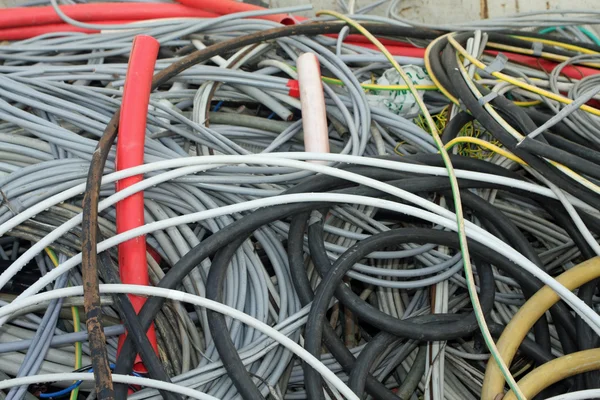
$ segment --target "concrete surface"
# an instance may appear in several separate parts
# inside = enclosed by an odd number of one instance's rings
[[[520,12],[549,9],[593,9],[598,10],[599,0],[404,0],[399,3],[400,14],[407,18],[415,19],[420,22],[427,22],[445,23],[474,20],[508,15]],[[264,0],[272,7],[287,6],[297,4],[312,4],[317,9],[332,8],[339,11],[336,0]],[[375,9],[372,14],[385,15],[388,3]],[[356,0],[356,9],[372,2],[371,0]]]

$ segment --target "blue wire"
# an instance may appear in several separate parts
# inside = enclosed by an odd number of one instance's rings
[[[132,370],[132,375],[136,377],[143,377],[143,376],[133,371]],[[109,364],[110,369],[113,370],[116,368],[116,365],[111,363],[112,364]],[[90,369],[90,372],[93,372],[93,369]]]
[[[225,101],[220,101],[214,106],[213,111],[215,112],[219,110],[222,106],[224,102]]]
[[[275,117],[276,113],[274,112],[273,112],[266,118],[269,119],[273,119]]]
[[[70,394],[73,390],[81,385],[84,381],[78,381],[66,388],[56,392],[44,393],[39,394],[39,398],[55,398],[64,396]],[[116,367],[115,364],[109,364],[110,369],[112,370]],[[134,372],[132,374],[137,377],[143,377],[139,374]],[[89,368],[88,373],[92,373],[94,368]]]
[[[66,388],[56,392],[45,393],[41,393],[38,398],[55,398],[65,396],[70,394],[73,390],[81,385],[83,381],[78,381]]]

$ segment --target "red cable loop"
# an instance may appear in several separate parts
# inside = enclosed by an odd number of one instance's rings
[[[157,3],[153,4],[141,3],[93,3],[89,4],[64,5],[59,7],[66,15],[78,21],[85,22],[130,20],[134,21],[165,18],[188,17],[206,18],[218,16],[215,13],[178,4],[165,4]],[[64,24],[64,22],[50,5],[41,7],[19,7],[2,9],[0,13],[0,29],[55,24]]]
[[[266,10],[266,8],[246,3],[229,0],[175,0],[178,2],[186,6],[200,9],[216,13],[221,15],[225,15],[248,11],[255,11]],[[295,17],[285,14],[273,14],[269,15],[259,16],[255,17],[255,18],[273,21],[287,25],[293,25],[298,17],[294,18]]]
[[[65,24],[51,24],[21,27],[14,28],[0,29],[0,41],[6,40],[9,41],[23,40],[50,33],[67,32],[77,32],[89,34],[100,33],[100,30],[83,28],[64,23]],[[137,22],[132,20],[113,20],[109,21],[92,21],[96,24],[107,25],[125,24],[133,22]]]

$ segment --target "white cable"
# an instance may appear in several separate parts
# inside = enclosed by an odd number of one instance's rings
[[[139,191],[181,176],[220,167],[226,164],[236,164],[240,163],[284,166],[324,173],[385,191],[435,212],[451,220],[455,220],[453,213],[420,197],[384,183],[349,172],[322,165],[316,167],[314,164],[287,159],[280,159],[270,155],[246,155],[242,156],[228,156],[194,157],[157,162],[117,172],[104,177],[103,183],[109,183],[129,176],[157,170],[163,170],[173,166],[190,165],[177,170],[173,170],[148,178],[121,191],[100,202],[98,206],[100,212],[123,199]],[[80,214],[57,228],[32,246],[15,262],[0,275],[0,289],[37,254],[64,234],[78,225],[83,218]],[[85,191],[85,184],[81,184],[76,187],[49,198],[24,211],[0,226],[0,236],[38,213]],[[382,168],[411,172],[413,164],[407,164],[393,161],[327,154],[310,153],[299,157],[299,153],[283,153],[283,155],[311,159],[320,159],[326,161],[337,160]],[[510,179],[511,186],[520,187],[533,192],[542,187]],[[495,177],[487,174],[479,174],[484,176],[483,181],[493,182]],[[543,188],[543,191],[555,198],[556,194],[549,189]],[[445,168],[432,167],[438,172],[446,173]],[[466,177],[471,177],[475,173],[464,171]],[[461,171],[457,171],[457,176],[462,177]],[[64,193],[70,194],[65,199]],[[509,178],[500,178],[505,181]],[[144,168],[152,165],[152,168]]]
[[[326,193],[312,193],[308,196],[304,193],[259,199],[194,213],[155,222],[122,233],[107,239],[98,244],[98,253],[103,251],[127,240],[158,230],[163,230],[170,227],[199,221],[233,213],[237,213],[273,205],[309,202],[323,202],[359,204],[398,212],[425,220],[452,230],[456,231],[456,221],[451,218],[445,218],[427,211],[395,202],[376,198],[371,198],[362,196]],[[593,330],[600,334],[600,316],[579,298],[532,262],[502,241],[481,228],[471,223],[466,223],[467,234],[470,238],[479,242],[507,257],[550,287],[581,316],[584,320],[593,322],[591,326]],[[81,262],[81,253],[64,262],[41,278],[17,297],[11,304],[18,304],[26,297],[36,293],[41,290],[49,283]],[[373,187],[378,187],[387,192],[398,195],[399,189],[375,180]],[[360,181],[367,185],[372,186],[371,179],[361,177]],[[42,238],[34,247],[42,243],[42,248],[47,246]],[[0,325],[5,322],[7,318],[1,318]],[[325,166],[314,166],[320,168]]]
[[[228,161],[241,160],[235,163],[252,163],[285,166],[309,170],[324,173],[378,189],[415,203],[435,212],[444,217],[443,223],[437,222],[445,226],[450,221],[454,221],[453,213],[437,205],[415,195],[381,182],[345,171],[321,165],[319,166],[287,159],[276,159],[267,155],[259,156],[224,156],[200,157],[168,161],[185,161],[189,166],[192,160],[200,164],[206,164],[212,161],[222,165]],[[467,227],[479,232],[480,236],[475,235],[474,239],[489,245],[489,241],[495,242],[498,251],[516,262],[556,291],[563,299],[580,313],[583,319],[589,319],[595,321],[592,328],[600,332],[600,317],[588,306],[569,291],[515,250],[486,231],[467,221]],[[80,214],[61,226],[30,248],[0,276],[0,287],[10,280],[23,266],[45,247],[51,244],[47,238],[52,235],[59,237],[70,229],[77,225],[81,219]],[[358,158],[362,165],[370,165],[399,170],[403,170],[408,164],[385,160]],[[119,196],[126,197],[140,189],[139,186],[155,184],[153,180],[155,176],[117,193],[99,204],[99,210],[108,207],[107,201]],[[144,226],[121,234],[138,236],[156,229],[165,229],[162,225],[166,220]],[[258,208],[265,202],[271,205],[280,204],[283,196],[259,200],[245,203],[242,207]],[[407,205],[408,208],[399,212],[416,211],[420,218],[433,221],[440,218]],[[170,222],[176,225],[190,222],[189,217],[198,217],[203,212],[175,218]],[[322,159],[318,156],[324,156],[325,161],[330,161],[331,154],[302,154],[301,158]],[[39,286],[41,279],[18,297],[31,293],[35,290],[39,291],[44,286]],[[355,196],[358,203],[380,208],[378,203],[360,203],[365,200],[360,196]],[[45,277],[58,276],[59,269],[55,269]],[[335,157],[352,160],[356,157],[340,156]],[[287,155],[299,157],[298,153],[283,153]],[[172,174],[177,171],[170,171],[159,176]],[[345,202],[352,203],[353,199],[349,201],[338,200],[338,202]],[[170,164],[166,161],[154,164]],[[190,172],[191,167],[181,169]],[[305,197],[299,201],[308,201]],[[447,228],[455,230],[452,225]],[[107,240],[116,239],[119,235]],[[245,211],[245,209],[230,212]],[[231,206],[219,209],[224,210]],[[1,325],[6,321],[0,321]],[[313,196],[312,201],[316,201]]]
[[[320,361],[301,346],[277,330],[247,314],[228,306],[202,297],[179,291],[149,286],[128,285],[120,284],[104,284],[100,286],[100,294],[114,294],[118,293],[148,296],[157,296],[179,302],[184,302],[214,311],[236,319],[268,336],[290,350],[322,375],[324,379],[348,399],[359,400],[357,396],[349,389],[345,383]],[[78,286],[44,292],[21,301],[0,308],[0,317],[4,318],[17,311],[21,308],[21,304],[31,305],[53,299],[83,295],[83,286]],[[74,381],[80,378],[63,378]],[[137,378],[143,380],[146,378]],[[169,384],[177,387],[177,385]]]
[[[265,164],[268,156],[270,165],[280,165],[275,163],[281,160],[316,160],[345,163],[369,166],[418,174],[437,176],[447,176],[446,168],[414,164],[348,155],[334,154],[300,153],[265,153],[260,155],[195,157],[191,157],[160,161],[146,164],[105,175],[102,179],[102,185],[112,183],[127,177],[144,174],[161,170],[214,163],[205,169],[217,168],[226,164],[238,164],[251,163],[260,157],[258,164]],[[0,237],[20,224],[51,207],[84,193],[86,184],[82,183],[56,195],[52,196],[20,213],[1,225],[0,224]],[[456,174],[459,178],[499,184],[505,186],[516,188],[554,199],[558,199],[555,193],[549,189],[539,185],[527,182],[489,174],[457,169]],[[590,213],[597,214],[600,212],[577,198],[567,195],[572,204]],[[304,164],[296,168],[313,170]],[[205,168],[189,171],[188,173],[201,172]],[[136,192],[131,192],[128,196]]]
[[[181,386],[171,383],[147,378],[124,375],[116,374],[112,374],[112,378],[114,382],[132,385],[136,385],[168,391],[176,393],[199,400],[219,400],[219,399],[187,387]],[[94,375],[90,373],[62,373],[58,374],[49,374],[26,376],[18,378],[4,380],[0,381],[0,390],[21,386],[26,386],[43,382],[72,381],[94,381]]]

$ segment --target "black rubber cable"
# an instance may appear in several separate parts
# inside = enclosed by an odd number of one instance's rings
[[[246,400],[263,400],[264,398],[252,379],[242,362],[237,350],[229,334],[225,317],[223,314],[211,310],[207,310],[207,318],[212,338],[220,358],[230,378],[234,384],[242,398]],[[223,301],[224,283],[226,277],[229,264],[234,255],[246,239],[245,235],[236,238],[229,244],[217,252],[211,264],[207,280],[206,289],[206,298],[222,303]]]
[[[435,341],[450,340],[472,334],[479,327],[473,313],[465,316],[442,314],[427,315],[400,320],[381,312],[355,295],[350,288],[340,282],[347,271],[358,261],[372,252],[390,246],[406,243],[422,244],[433,243],[457,248],[458,239],[455,233],[418,228],[410,228],[396,229],[371,236],[354,245],[338,258],[332,267],[329,262],[323,245],[322,220],[314,215],[309,226],[309,244],[313,262],[323,278],[315,294],[305,331],[305,349],[318,358],[320,354],[321,334],[325,316],[330,300],[334,296],[354,313],[360,320],[389,333],[399,337],[421,341]],[[481,291],[481,305],[485,315],[493,308],[495,290],[492,271],[488,264],[481,264],[478,270],[482,283],[487,285]],[[308,365],[304,365],[305,388],[310,399],[319,394],[314,390],[320,388],[322,380],[319,374]],[[499,261],[496,265],[505,264],[508,260],[482,245],[473,243],[473,256]]]
[[[119,108],[109,122],[93,154],[88,176],[83,204],[82,270],[86,288],[86,311],[91,310],[87,316],[88,331],[90,335],[90,345],[93,349],[94,376],[99,400],[108,400],[114,397],[113,387],[100,316],[101,312],[97,274],[97,240],[96,235],[98,220],[98,204],[102,175],[109,152],[116,138],[120,112]],[[313,35],[339,32],[345,24],[337,22],[320,22],[282,27],[254,33],[215,44],[182,58],[156,74],[153,79],[152,88],[155,89],[181,72],[216,55],[239,49],[244,46],[287,36],[302,35]],[[432,39],[438,36],[441,32],[424,29],[393,26],[388,24],[368,23],[363,25],[374,34]],[[114,373],[125,374],[130,373],[133,365],[135,354],[131,340],[127,338],[122,347]],[[140,322],[143,327],[149,326],[162,303],[155,302],[153,306],[147,306],[144,319],[140,311]],[[122,385],[118,385],[118,398],[126,396],[126,388]]]
[[[364,396],[364,392],[367,374],[368,374],[377,358],[392,344],[401,340],[400,338],[386,332],[380,332],[370,341],[363,347],[351,372],[348,379],[348,386],[361,400]]]
[[[312,302],[314,294],[304,266],[304,250],[303,246],[304,240],[304,234],[310,213],[306,212],[294,216],[291,221],[288,237],[288,257],[292,282],[303,307]],[[356,360],[354,356],[339,338],[333,329],[329,324],[324,324],[323,329],[323,341],[326,346],[334,357],[341,365],[345,372],[350,373],[355,366]],[[379,381],[369,374],[366,376],[366,388],[368,393],[375,399],[388,400],[397,400],[397,397]]]
[[[175,288],[182,281],[184,277],[204,259],[213,255],[222,247],[229,243],[231,238],[240,235],[247,235],[259,227],[267,223],[319,207],[319,204],[295,204],[289,205],[276,206],[258,210],[227,226],[209,237],[182,257],[176,265],[166,273],[165,277],[159,282],[158,287]],[[285,193],[299,193],[339,188],[352,184],[338,178],[322,176],[308,178]],[[458,156],[452,156],[453,164],[460,168],[483,172],[493,172],[504,176],[515,177],[515,174],[495,165],[479,160],[469,159]],[[138,316],[143,327],[147,328],[164,303],[162,298],[155,297],[148,299]],[[133,364],[134,350],[126,339],[122,348],[117,364],[119,371],[130,371]],[[430,162],[434,164],[441,161],[440,155],[420,155],[416,157],[404,157],[403,160],[407,162]],[[362,167],[349,167],[348,171],[359,172],[368,172],[374,178],[387,171],[381,169]],[[529,277],[540,287],[541,286],[533,277]],[[352,193],[351,189],[346,193]],[[515,189],[505,188],[509,190]]]
[[[495,207],[483,199],[463,189],[461,193],[463,197],[463,204],[477,213],[478,218],[486,220],[507,239],[507,242],[543,270],[543,264],[525,237],[511,220]],[[388,181],[388,184],[416,193],[422,191],[426,192],[437,191],[446,192],[449,188],[449,181],[445,178],[413,178],[396,181]],[[575,351],[574,342],[575,337],[574,320],[565,304],[561,302],[550,309],[555,321],[561,326],[565,326],[567,330],[559,336],[565,350]],[[519,268],[513,268],[508,272],[519,284],[522,288],[526,297],[530,297],[542,287],[541,283],[530,275]],[[546,319],[544,315],[534,326],[537,340],[549,351],[550,338]],[[359,187],[352,193],[373,197],[390,196],[371,188]],[[549,202],[545,199],[541,199],[540,203],[546,208],[553,210],[562,206],[557,202]],[[467,188],[472,183],[476,188],[481,183],[461,181],[459,186]]]
[[[496,120],[491,117],[475,97],[466,83],[465,83],[459,70],[454,49],[451,45],[447,45],[442,54],[444,65],[454,88],[459,95],[458,96],[479,122],[497,139],[507,148],[517,156],[522,159],[534,169],[557,186],[579,198],[596,208],[600,208],[600,198],[586,188],[565,177],[564,174],[558,172],[543,160],[517,147],[517,142]],[[501,102],[507,109],[509,101],[502,96],[498,96],[491,102]],[[456,36],[456,40],[466,40],[470,34],[460,34]],[[532,122],[528,117],[523,119],[523,123],[528,123],[527,119]]]
[[[588,160],[560,149],[541,142],[537,140],[527,137],[519,143],[518,147],[535,155],[555,161],[581,173],[587,175],[596,179],[600,179],[600,166],[591,161]]]
[[[570,153],[578,156],[589,161],[600,165],[600,153],[592,147],[588,146],[581,145],[570,140],[566,139],[561,136],[557,135],[547,132],[546,131],[543,135],[546,139],[550,145],[554,146]]]
[[[569,141],[577,144],[586,148],[595,149],[596,151],[600,150],[600,147],[594,143],[582,137],[576,133],[563,121],[559,121],[549,130],[555,133],[555,135]],[[547,122],[552,116],[542,111],[531,107],[528,107],[524,110],[536,125],[540,126]],[[548,130],[543,134],[552,145],[551,138],[548,137]]]
[[[447,124],[444,128],[441,138],[444,145],[445,144],[449,143],[452,139],[456,138],[465,125],[473,121],[474,117],[470,114],[464,111],[461,111],[452,118]]]
[[[127,336],[131,336],[148,372],[150,378],[167,382],[172,382],[165,371],[161,362],[155,352],[146,334],[139,322],[136,312],[126,294],[116,294],[111,297],[113,297],[117,310],[121,316],[127,331]],[[101,254],[102,266],[100,272],[105,282],[112,284],[120,284],[121,282],[119,277],[115,271],[116,267],[108,251]],[[163,390],[158,390],[164,399],[181,399],[182,397],[178,394]]]

